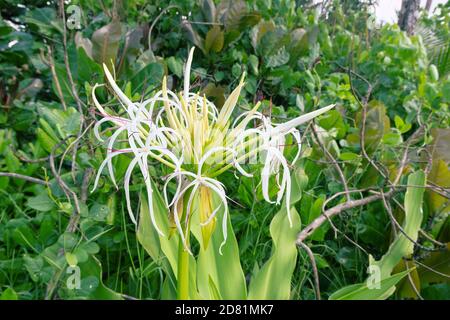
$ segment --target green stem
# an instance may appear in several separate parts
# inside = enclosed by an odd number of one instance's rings
[[[183,242],[180,235],[179,246],[178,257],[178,261],[177,292],[177,300],[189,300],[189,253],[184,247]]]
[[[185,248],[189,248],[190,225],[189,212],[187,212],[187,204],[190,194],[189,189],[185,194],[183,198],[183,213],[180,218],[181,221],[187,221],[183,227],[182,225],[182,231],[186,236],[185,240],[186,242],[184,245],[181,234],[179,236],[178,259],[177,278],[177,300],[189,300],[189,271],[190,252]],[[182,188],[185,188],[185,185],[187,185],[188,181],[183,181]]]

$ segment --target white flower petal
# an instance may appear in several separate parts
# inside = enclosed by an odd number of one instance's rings
[[[316,117],[326,112],[335,107],[335,103],[331,105],[327,106],[317,110],[311,112],[300,116],[284,123],[277,125],[273,133],[274,136],[280,134],[286,133],[287,132],[291,129],[311,120]]]
[[[195,47],[192,47],[190,50],[188,58],[184,72],[184,98],[187,104],[189,101],[189,96],[190,78],[191,66],[193,58],[193,54],[195,49]]]

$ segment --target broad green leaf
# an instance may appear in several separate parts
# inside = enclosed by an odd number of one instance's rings
[[[203,89],[201,93],[202,94],[206,94],[207,98],[211,99],[218,108],[222,107],[225,101],[225,88],[222,86],[216,86],[213,82],[209,82]]]
[[[219,26],[216,25],[210,29],[207,34],[205,40],[205,51],[207,54],[210,50],[217,53],[221,51],[223,47],[224,43],[224,34],[221,30]]]
[[[252,74],[258,75],[259,73],[259,61],[258,57],[254,55],[250,55],[248,59],[248,63],[249,63],[251,69],[250,70],[254,73]]]
[[[319,126],[327,130],[331,130],[332,128],[336,128],[337,130],[337,134],[336,139],[340,139],[344,138],[347,131],[347,126],[345,123],[341,114],[338,110],[334,109],[328,111],[324,114],[318,119]]]
[[[86,82],[93,84],[97,82],[101,83],[103,80],[103,68],[97,63],[91,59],[83,47],[79,47],[77,51],[78,79],[79,83],[82,84]]]
[[[283,46],[274,54],[267,57],[266,66],[266,67],[271,68],[277,67],[286,64],[289,60],[289,54],[286,50],[284,46]]]
[[[389,132],[390,128],[390,123],[389,119],[386,114],[386,109],[385,105],[381,102],[373,100],[368,105],[366,116],[365,129],[365,146],[368,153],[373,152],[377,147],[381,140],[384,135]],[[362,122],[362,111],[356,114],[356,121],[355,125],[357,128],[361,128]]]
[[[198,211],[198,202],[197,202],[192,214],[191,231],[200,243],[200,250],[197,259],[197,267],[196,274],[199,294],[205,298],[214,299],[219,295],[223,299],[245,299],[247,294],[245,279],[243,271],[240,262],[239,249],[236,238],[234,234],[229,214],[227,218],[227,240],[222,249],[222,256],[219,251],[223,238],[222,224],[223,216],[223,209],[217,216],[217,220],[216,227],[210,239],[206,250],[203,244]]]
[[[17,172],[22,169],[20,168],[22,167],[20,161],[12,151],[13,150],[9,149],[5,152],[5,156],[4,158],[7,168],[8,171],[13,172]]]
[[[113,63],[116,59],[121,37],[121,23],[116,20],[102,27],[94,32],[92,36],[92,54],[95,61],[101,64],[105,63],[111,71],[112,70],[111,59]]]
[[[39,112],[40,112],[42,116],[40,120],[40,124],[43,129],[51,136],[51,138],[58,142],[61,138],[65,138],[70,135],[78,133],[80,122],[80,115],[74,107],[69,107],[66,111],[55,108],[46,106],[39,108]]]
[[[294,206],[301,198],[302,192],[307,183],[307,177],[302,169],[298,168],[292,173],[291,204],[292,228],[290,225],[287,214],[286,203],[284,203],[283,207],[274,217],[270,225],[270,233],[273,241],[272,254],[270,258],[252,278],[249,287],[248,299],[265,299],[289,299],[291,292],[291,281],[293,272],[295,268],[298,252],[296,244],[297,235],[301,228],[300,218]]]
[[[291,176],[292,185],[291,186],[291,195],[290,202],[291,206],[292,206],[301,200],[303,194],[303,190],[305,190],[308,184],[309,180],[308,176],[306,174],[304,169],[300,167],[297,167],[292,171]]]
[[[61,33],[63,32],[62,25],[56,17],[56,12],[54,8],[50,7],[45,7],[41,8],[35,8],[30,11],[28,9],[24,19],[27,24],[32,24],[38,27],[40,33],[49,36],[53,36],[55,30]]]
[[[330,296],[330,299],[387,299],[395,290],[395,284],[403,278],[412,269],[391,275],[394,269],[404,257],[410,257],[413,252],[414,244],[404,234],[399,232],[385,255],[379,261],[372,261],[370,256],[370,269],[375,270],[380,279],[380,289],[368,289],[367,282],[375,275],[371,275],[365,283],[352,285],[342,288]],[[416,241],[418,237],[418,233],[421,225],[423,216],[422,209],[425,181],[426,179],[423,171],[418,171],[411,174],[408,178],[408,186],[405,198],[405,219],[403,229],[410,239]]]
[[[104,285],[102,279],[102,266],[99,260],[94,256],[90,256],[85,263],[79,263],[81,280],[86,279],[92,278],[97,279],[96,283],[98,283],[96,289],[90,293],[90,298],[100,300],[124,300],[121,294],[114,291]]]
[[[257,50],[262,37],[268,32],[276,30],[275,29],[275,25],[273,21],[261,21],[258,25],[254,27],[251,34],[251,39],[252,45],[256,51],[256,48]]]
[[[395,125],[397,129],[401,129],[405,124],[402,118],[397,115],[394,118]]]
[[[107,217],[109,214],[109,208],[107,205],[96,203],[94,203],[94,204],[89,211],[89,217],[96,221],[105,221]]]
[[[37,131],[37,140],[42,148],[49,153],[50,153],[57,142],[41,128],[38,128]]]
[[[296,209],[292,207],[291,211],[293,227],[290,227],[286,210],[285,208],[279,211],[272,220],[270,227],[270,231],[273,241],[272,255],[255,276],[251,279],[248,298],[251,299],[263,300],[268,299],[285,300],[290,298],[292,273],[294,271],[298,253],[296,243],[296,239],[297,235],[300,230],[300,219]]]
[[[78,261],[77,256],[75,254],[68,252],[66,252],[65,255],[66,260],[69,265],[72,266],[72,267],[77,265]]]
[[[242,0],[222,0],[217,7],[217,15],[218,21],[223,22],[227,31],[229,30],[238,29],[240,26],[241,19],[246,15],[248,11],[246,3]]]
[[[405,221],[403,227],[403,229],[409,237],[409,238],[416,241],[418,237],[418,233],[423,219],[422,206],[425,187],[425,175],[423,171],[418,171],[409,175],[407,184],[408,186],[405,197]],[[407,257],[411,256],[413,252],[414,244],[400,232],[399,232],[393,243],[391,245],[388,251],[380,260],[375,262],[374,265],[380,267],[382,279],[383,278],[390,276],[393,270],[403,257]]]
[[[382,141],[385,144],[391,146],[397,146],[401,144],[403,142],[401,134],[398,132],[389,132],[383,136]]]
[[[322,207],[323,203],[325,200],[325,196],[321,195],[312,203],[309,214],[309,220],[304,224],[307,225],[310,223],[322,213]],[[323,241],[324,237],[330,226],[328,222],[326,222],[311,235],[311,239],[314,240],[319,241]]]
[[[146,195],[141,196],[140,214],[140,218],[138,226],[137,235],[138,240],[155,262],[162,264],[162,265],[167,273],[171,270],[176,274],[178,249],[178,242],[176,236],[170,237],[171,232],[168,219],[169,213],[159,192],[155,188],[153,191],[153,207],[156,223],[165,236],[159,236],[150,219],[147,199]]]
[[[215,22],[216,14],[216,8],[213,0],[203,0],[202,3],[201,8],[204,15],[208,22]]]
[[[298,58],[302,55],[303,55],[307,54],[308,50],[308,36],[306,30],[302,28],[298,28],[293,30],[290,34],[291,41],[289,47],[289,51],[291,55],[293,60]]]
[[[430,131],[433,138],[432,144],[427,148],[432,158],[432,167],[428,177],[429,181],[443,188],[450,188],[450,171],[449,167],[450,161],[450,129],[439,129],[435,128]],[[446,212],[450,207],[450,205],[446,205],[447,201],[446,198],[431,190],[427,190],[426,195],[427,202],[430,207],[431,214],[434,215],[440,212]],[[425,162],[426,158],[424,158]]]
[[[0,296],[0,300],[18,300],[18,296],[16,292],[11,288],[9,287],[3,291]]]
[[[177,233],[172,231],[169,222],[169,213],[164,203],[164,200],[154,184],[153,185],[153,206],[156,223],[160,229],[164,234],[164,236],[159,236],[150,219],[146,196],[141,196],[140,217],[137,234],[137,239],[152,258],[156,262],[161,265],[167,276],[167,286],[175,285],[176,278],[178,267],[178,256],[179,238]],[[190,284],[190,299],[201,299],[197,292],[197,287],[195,278],[197,274],[191,270],[196,270],[196,262],[193,256],[189,256]],[[175,288],[166,288],[166,293],[174,292]]]
[[[431,283],[444,283],[449,281],[448,277],[444,275],[450,274],[450,243],[447,243],[447,249],[442,251],[432,252],[425,260],[421,261],[422,264],[428,266],[428,268],[421,266],[418,267],[418,271],[421,283],[427,285]],[[431,271],[431,269],[436,271],[438,272]]]
[[[363,283],[347,286],[333,293],[329,298],[331,300],[383,300],[389,297],[395,290],[395,286],[401,279],[407,275],[409,271],[405,271],[388,277],[380,281],[379,288],[369,288],[367,283]]]
[[[130,76],[130,80],[132,87],[132,92],[133,94],[137,93],[142,94],[155,89],[155,87],[159,86],[162,78],[164,74],[164,69],[161,63],[150,63],[144,67],[131,77]]]
[[[441,187],[446,188],[450,188],[450,170],[448,165],[443,161],[445,160],[433,160],[432,168],[429,175],[429,180],[435,184]],[[438,212],[445,212],[443,206],[446,206],[447,199],[443,197],[439,194],[431,190],[427,190],[427,198],[432,214],[436,214]],[[448,204],[446,208],[449,208]]]
[[[183,29],[185,32],[186,37],[197,47],[201,49],[204,53],[205,51],[204,44],[204,40],[193,28],[190,22],[188,21],[183,21],[182,24]]]
[[[339,155],[339,158],[344,161],[351,161],[355,160],[360,159],[360,156],[357,154],[350,152],[344,152]]]
[[[169,70],[178,77],[181,78],[183,74],[183,65],[181,61],[175,57],[171,56],[173,57],[170,57],[166,60]]]
[[[31,223],[23,218],[18,218],[16,219],[11,219],[7,221],[6,225],[6,229],[9,229],[15,242],[26,248],[34,249],[39,246],[39,242],[34,231],[31,227]]]

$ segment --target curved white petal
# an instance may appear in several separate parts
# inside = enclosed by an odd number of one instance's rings
[[[114,80],[106,65],[104,63],[103,65],[103,69],[104,67],[105,74],[113,90],[119,98],[121,102],[125,105],[125,110],[131,115],[129,116],[133,115],[129,113],[133,112],[131,110],[133,107],[133,103],[123,92],[118,86]]]
[[[114,157],[120,154],[131,152],[131,150],[129,151],[120,150],[118,151],[112,152],[109,154],[107,156],[103,161],[100,166],[97,173],[94,183],[94,185],[91,191],[92,192],[96,190],[99,180],[99,179],[104,168],[111,160]],[[114,177],[111,178],[114,179]]]
[[[214,183],[214,184],[209,181],[205,181],[204,184],[214,190],[221,200],[223,205],[224,205],[224,212],[222,222],[223,241],[219,248],[219,252],[221,256],[222,254],[222,248],[225,244],[227,239],[227,226],[228,212],[228,208],[225,191],[219,184]],[[214,216],[217,211],[215,209]],[[213,215],[210,216],[214,217]]]
[[[107,154],[109,155],[112,152],[114,144],[115,141],[122,132],[126,130],[126,128],[124,127],[120,127],[111,137],[108,144]],[[118,189],[118,187],[115,180],[113,168],[111,158],[110,159],[107,164],[109,173],[112,181],[115,187]]]
[[[137,224],[133,211],[131,207],[131,203],[129,190],[129,186],[131,175],[133,170],[136,165],[140,160],[141,155],[136,155],[132,160],[129,165],[126,171],[124,179],[124,186],[126,202],[127,209],[129,214],[130,218],[134,224]],[[149,203],[149,211],[152,210]]]
[[[284,123],[277,125],[273,133],[275,135],[282,134],[287,132],[291,129],[311,120],[316,117],[328,111],[336,106],[337,105],[333,104],[328,106],[327,106],[317,110],[311,112],[300,116]]]
[[[188,58],[184,72],[184,98],[187,104],[189,101],[189,96],[190,78],[191,66],[193,58],[193,54],[195,49],[195,47],[192,47],[190,50]]]

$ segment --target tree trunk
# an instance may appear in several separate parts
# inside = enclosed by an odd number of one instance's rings
[[[414,30],[418,17],[420,5],[420,0],[402,0],[402,4],[401,9],[398,16],[398,24],[401,29],[405,31],[410,35],[414,33]]]
[[[429,14],[429,10],[430,11],[433,0],[427,0],[425,7],[425,9]]]

